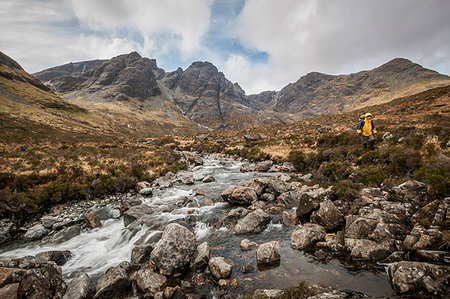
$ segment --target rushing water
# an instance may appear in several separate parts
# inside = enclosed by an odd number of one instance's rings
[[[300,280],[333,287],[361,292],[373,296],[385,296],[393,294],[386,272],[376,273],[369,271],[350,271],[346,265],[335,259],[327,262],[318,262],[311,256],[303,252],[290,248],[290,235],[295,227],[287,227],[280,224],[270,224],[267,229],[260,234],[255,235],[235,236],[225,229],[216,230],[208,225],[208,219],[221,216],[227,208],[227,203],[219,202],[220,192],[229,186],[249,181],[255,177],[271,175],[266,173],[243,173],[239,171],[241,163],[231,160],[204,159],[205,165],[194,168],[193,172],[214,177],[217,182],[207,183],[197,182],[193,185],[184,185],[178,184],[164,190],[156,190],[151,198],[142,198],[146,204],[157,208],[149,219],[156,223],[164,224],[176,220],[195,219],[195,232],[199,241],[207,241],[211,249],[211,256],[223,256],[232,260],[234,264],[232,278],[238,277],[240,286],[249,293],[258,288],[285,288],[297,286]],[[144,235],[147,229],[145,225],[136,231],[132,232],[125,228],[122,219],[107,220],[102,227],[86,231],[64,243],[57,245],[35,243],[13,249],[7,248],[0,249],[0,258],[14,258],[32,255],[48,250],[71,250],[72,258],[62,267],[64,279],[69,280],[80,272],[85,272],[95,278],[104,273],[109,267],[116,266],[123,261],[129,261],[134,243]],[[279,267],[267,269],[258,269],[256,263],[256,251],[241,252],[239,243],[245,237],[259,244],[273,240],[280,240],[281,260]],[[254,267],[254,271],[244,274],[239,269],[245,265]],[[195,203],[188,207],[179,205],[186,197]],[[213,207],[202,204],[208,199],[216,202]]]

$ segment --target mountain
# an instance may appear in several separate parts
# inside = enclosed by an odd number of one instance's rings
[[[66,76],[84,72],[89,70],[102,64],[108,60],[91,60],[93,61],[88,61],[72,63],[72,62],[63,65],[50,68],[37,73],[32,74],[36,78],[37,78],[43,82],[46,82],[58,77]]]
[[[290,83],[279,91],[269,91],[247,96],[238,83],[232,83],[212,63],[196,61],[185,70],[180,68],[170,73],[158,67],[155,60],[141,57],[138,53],[134,52],[101,62],[81,62],[53,68],[35,74],[37,78],[44,80],[45,84],[64,98],[91,111],[93,110],[108,117],[113,114],[122,123],[136,118],[135,111],[158,114],[157,122],[170,124],[175,118],[184,128],[201,126],[213,129],[242,129],[269,124],[287,123],[303,118],[340,113],[387,102],[399,97],[409,95],[432,88],[450,84],[450,77],[443,75],[402,58],[395,59],[377,68],[346,75],[331,75],[313,72],[301,77],[294,83]],[[68,69],[73,73],[60,76],[56,75]],[[146,116],[142,116],[140,121],[145,121]],[[135,122],[134,126],[143,127]]]
[[[359,72],[354,74],[333,76],[315,72],[309,73],[293,83],[289,84],[273,96],[264,108],[280,112],[291,112],[306,117],[344,112],[371,105],[384,103],[400,96],[408,95],[434,87],[450,83],[450,77],[438,73],[424,68],[406,59],[398,58],[372,70]]]

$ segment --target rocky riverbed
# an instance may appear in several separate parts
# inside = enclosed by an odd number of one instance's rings
[[[315,185],[310,182],[311,174],[294,174],[291,164],[275,165],[270,161],[254,164],[219,155],[204,157],[185,151],[182,156],[191,164],[188,170],[168,174],[152,182],[139,182],[134,192],[54,208],[50,214],[19,228],[9,221],[0,222],[0,259],[0,298],[162,298],[243,298],[248,295],[276,298],[288,295],[303,280],[303,298],[358,298],[408,296],[420,294],[436,298],[445,297],[448,291],[450,275],[449,234],[450,198],[429,202],[425,183],[408,181],[390,190],[367,188],[361,190],[356,201],[337,200],[332,187]],[[430,219],[428,226],[420,219]]]

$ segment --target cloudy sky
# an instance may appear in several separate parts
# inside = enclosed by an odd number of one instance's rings
[[[248,94],[268,90],[279,90],[287,84],[312,71],[334,74],[345,74],[376,67],[396,57],[403,57],[445,74],[450,74],[450,1],[444,0],[163,0],[0,0],[0,50],[17,61],[30,73],[69,62],[112,57],[133,51],[139,52],[142,56],[156,59],[159,66],[170,72],[180,66],[185,69],[194,61],[210,61],[232,81],[239,83]]]

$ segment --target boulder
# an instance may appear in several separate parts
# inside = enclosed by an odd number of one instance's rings
[[[197,248],[196,235],[189,230],[187,228],[176,223],[172,223],[167,225],[161,238],[152,252],[150,258],[160,270],[161,274],[165,275],[180,274],[184,271],[187,265],[189,264],[195,253]]]
[[[318,224],[322,226],[328,231],[335,229],[340,226],[344,223],[343,213],[339,211],[339,210],[330,200],[326,200],[322,202],[321,201],[319,210],[312,213],[311,217],[311,221]]]
[[[278,196],[277,201],[279,203],[290,209],[291,208],[298,207],[300,200],[301,196],[302,198],[302,193],[298,191],[287,191]]]
[[[41,239],[49,233],[49,230],[45,228],[42,224],[37,224],[27,230],[24,236],[24,239],[29,240],[37,240]]]
[[[280,176],[274,176],[276,177],[271,177],[266,181],[267,183],[267,191],[275,195],[276,196],[278,196],[283,193],[287,191],[286,183],[282,180]]]
[[[0,244],[1,244],[10,240],[11,238],[11,233],[14,226],[14,224],[12,221],[2,220],[0,222]]]
[[[271,219],[270,215],[266,213],[260,209],[255,210],[255,211],[248,214],[243,218],[238,221],[234,228],[234,232],[235,234],[258,233],[263,231],[267,226],[270,223]]]
[[[194,269],[202,269],[206,268],[209,262],[210,258],[210,250],[207,242],[204,242],[197,246],[197,250],[192,265]]]
[[[200,155],[194,152],[193,152],[184,151],[180,153],[184,156],[184,158],[190,163],[192,163],[197,166],[202,165],[203,165],[203,160]]]
[[[87,274],[83,273],[79,273],[68,285],[67,290],[63,298],[64,299],[88,299],[93,297],[95,293],[95,285],[91,278]]]
[[[237,185],[235,186],[231,186],[221,193],[221,198],[222,196],[223,200],[228,202],[232,204],[239,204],[248,205],[252,203],[254,201],[258,200],[258,198],[256,193],[253,188]]]
[[[139,264],[146,263],[149,259],[152,251],[154,247],[153,245],[148,244],[146,245],[138,245],[134,247],[133,248],[131,254],[131,258],[130,262],[133,264]]]
[[[355,260],[382,260],[389,256],[395,249],[393,246],[393,243],[385,242],[381,243],[366,239],[355,239],[345,238],[345,247],[351,251],[350,256]]]
[[[153,188],[149,187],[148,188],[144,188],[139,191],[139,194],[146,197],[150,197],[153,193]]]
[[[139,192],[144,189],[152,187],[150,183],[145,181],[141,181],[136,184],[135,189],[138,193]]]
[[[97,282],[95,290],[96,292],[93,298],[96,299],[101,299],[116,298],[121,296],[128,292],[131,288],[131,280],[128,275],[125,269],[121,266],[109,268],[106,272]]]
[[[39,262],[32,258],[18,258],[20,259],[4,260],[0,260],[0,288],[0,294],[10,296],[12,297],[1,297],[4,298],[61,298],[65,292],[67,287],[62,278],[61,268],[57,266],[54,262]]]
[[[252,250],[258,248],[259,245],[255,242],[251,241],[247,239],[242,239],[240,243],[240,247],[241,251],[247,251]]]
[[[437,228],[432,228],[426,229],[419,225],[416,225],[412,230],[406,237],[403,242],[404,247],[409,250],[434,249],[438,249],[441,244],[442,244],[443,236],[442,232]]]
[[[313,211],[318,209],[321,201],[323,200],[323,198],[319,196],[314,196],[310,193],[302,192],[298,199],[297,211],[297,214],[300,219],[304,219],[310,215]]]
[[[202,179],[202,182],[206,183],[215,182],[216,180],[213,176],[209,175],[205,177]]]
[[[55,223],[63,221],[57,217],[46,215],[48,216],[43,216],[40,220],[43,226],[48,229],[51,229]]]
[[[376,227],[378,223],[378,221],[374,219],[370,219],[362,217],[359,217],[355,215],[349,215],[345,217],[346,221],[345,232],[345,236],[348,238],[360,239],[368,237]]]
[[[270,160],[266,160],[268,161],[263,161],[256,164],[256,168],[255,170],[259,172],[266,172],[273,166],[273,162]]]
[[[69,250],[66,250],[62,251],[48,251],[39,253],[35,255],[35,257],[36,261],[41,262],[46,262],[51,261],[55,262],[58,266],[62,266],[63,265],[71,258],[72,254]]]
[[[258,298],[277,299],[282,298],[285,293],[285,291],[277,289],[256,289],[254,293],[252,298]]]
[[[233,270],[233,265],[231,261],[230,260],[223,257],[214,257],[210,259],[209,264],[209,268],[212,275],[218,280],[228,278],[231,276],[232,268]]]
[[[273,202],[276,198],[274,194],[270,193],[264,193],[258,198],[262,201],[267,202]]]
[[[270,266],[279,265],[281,257],[280,252],[280,246],[278,241],[273,241],[266,243],[262,244],[258,247],[256,251],[257,257],[257,264],[260,266]]]
[[[129,209],[124,213],[123,217],[124,225],[127,226],[136,220],[144,216],[152,214],[155,210],[155,208],[151,207],[146,204],[139,204],[141,205],[134,206]]]
[[[412,180],[403,183],[397,186],[392,188],[392,190],[395,194],[398,197],[402,200],[407,201],[414,202],[412,203],[419,204],[427,202],[427,185],[424,183]]]
[[[282,221],[285,226],[294,226],[299,224],[299,222],[296,211],[294,210],[290,210],[286,211],[283,211],[282,217]]]
[[[291,235],[291,242],[290,246],[294,249],[300,250],[305,248],[309,246],[314,242],[321,240],[325,237],[326,233],[325,229],[321,226],[317,224],[311,223],[307,223],[301,227],[294,230]]]
[[[158,292],[163,291],[167,284],[167,279],[164,275],[158,274],[154,272],[150,269],[144,269],[136,272],[132,275],[132,279],[136,282],[138,289],[145,294],[145,297],[149,297],[153,295]]]
[[[447,266],[440,266],[427,263],[402,261],[390,265],[388,271],[391,283],[396,293],[399,294],[411,293],[419,291],[423,291],[431,295],[446,296],[448,290],[450,279],[450,268]]]
[[[92,208],[87,211],[84,215],[84,219],[90,228],[94,228],[101,227],[102,225],[101,221],[103,221],[112,218],[112,214],[111,210],[107,207],[102,207],[100,208]]]
[[[264,191],[267,186],[267,182],[265,179],[257,178],[253,180],[247,185],[248,187],[253,189],[257,195],[258,197],[262,195]]]
[[[180,183],[186,185],[193,185],[195,182],[193,175],[191,172],[183,171],[179,171],[176,176],[177,177],[176,181]]]
[[[52,236],[52,238],[50,242],[54,244],[59,244],[65,242],[74,237],[80,234],[81,230],[80,226],[76,225],[74,226],[68,227],[63,229]]]

